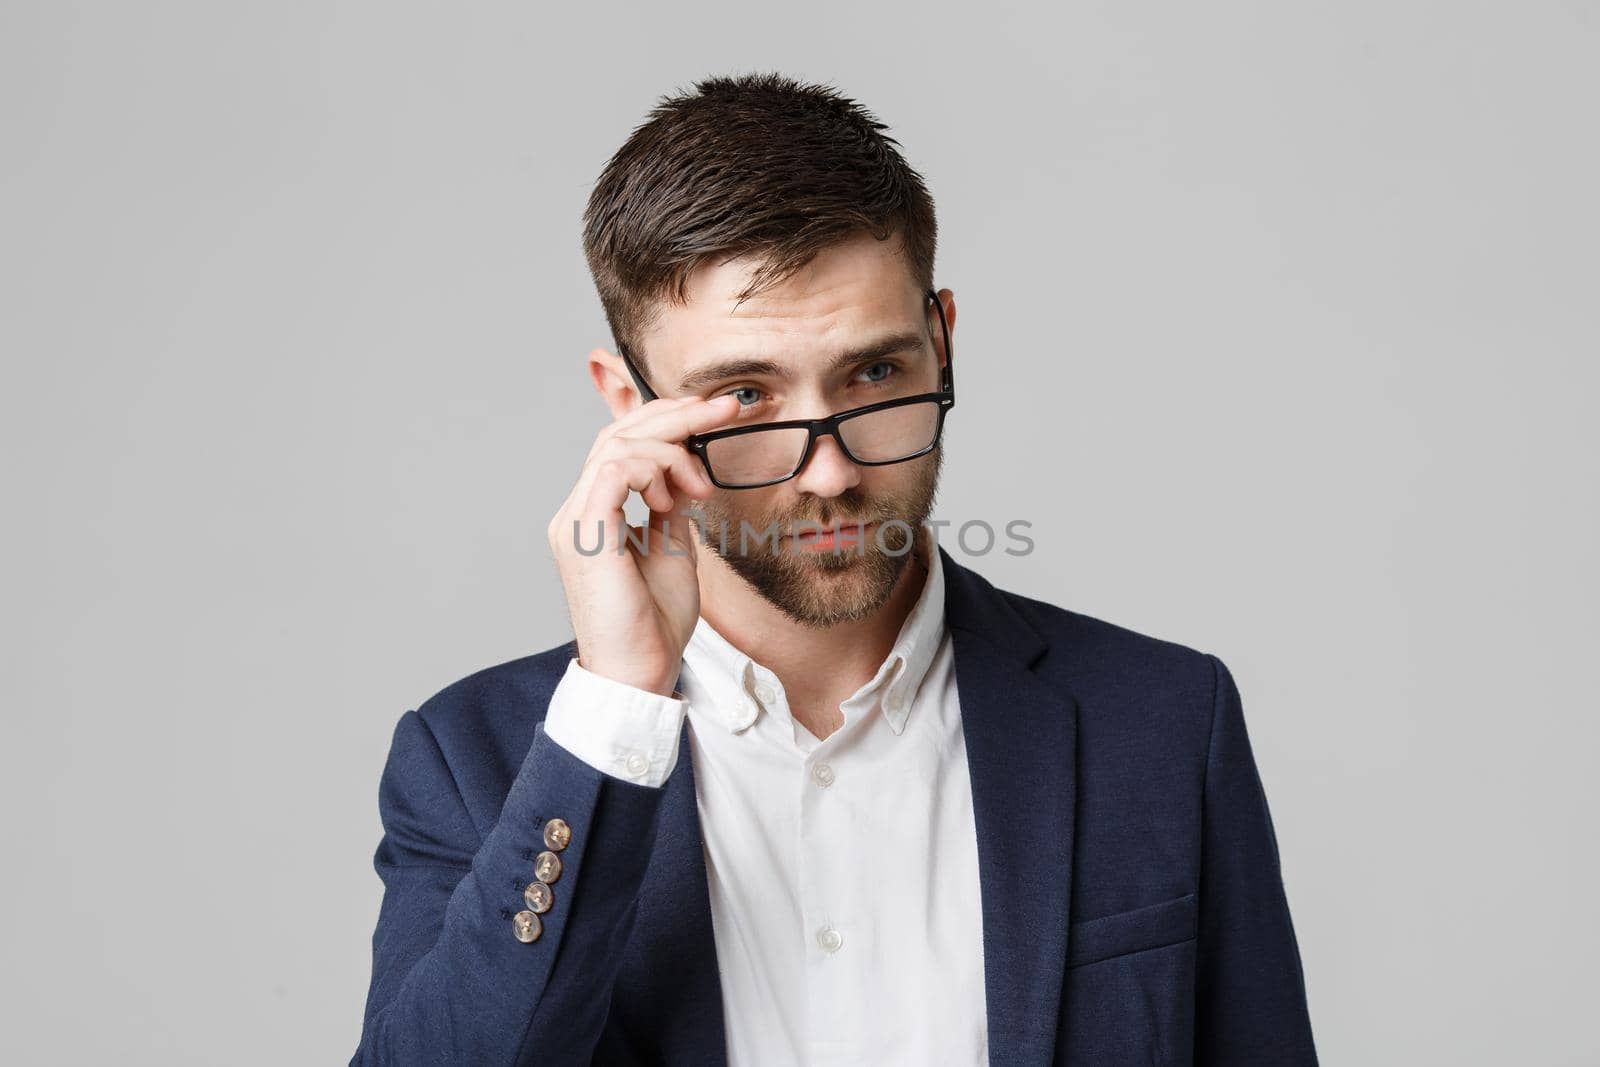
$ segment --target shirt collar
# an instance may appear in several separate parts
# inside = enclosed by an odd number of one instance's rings
[[[847,702],[865,702],[881,686],[881,709],[896,735],[903,733],[917,691],[946,633],[944,577],[940,550],[929,539],[919,538],[917,556],[928,567],[923,587],[888,656],[875,673]],[[698,619],[682,658],[707,698],[709,707],[692,704],[694,710],[706,712],[733,733],[751,726],[761,709],[754,697],[758,664],[710,625],[702,615]]]

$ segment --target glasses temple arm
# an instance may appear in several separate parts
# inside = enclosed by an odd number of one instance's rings
[[[638,391],[644,404],[659,398],[645,380],[629,355],[625,346],[619,343],[618,349]]]
[[[926,293],[936,306],[944,341],[945,355],[945,361],[942,370],[941,391],[953,394],[953,347],[951,343],[946,319],[942,303],[936,291],[930,288]]]

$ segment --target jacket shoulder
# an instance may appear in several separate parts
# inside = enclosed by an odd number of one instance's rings
[[[494,823],[507,793],[533,743],[537,725],[544,720],[552,694],[576,652],[575,639],[534,654],[485,667],[450,683],[416,706],[416,713],[431,733],[463,799],[481,833]]]
[[[549,697],[576,651],[576,640],[570,640],[536,653],[479,669],[443,687],[416,707],[417,712],[436,733],[485,726],[487,721],[508,714],[525,715],[535,711],[541,720]]]
[[[1173,639],[1156,636],[1127,626],[1009,590],[999,590],[1001,596],[1050,646],[1043,660],[1052,672],[1088,683],[1115,684],[1148,692],[1202,692],[1209,697],[1215,684],[1214,655]]]
[[[1163,763],[1201,769],[1209,749],[1222,667],[1219,658],[1194,646],[1009,590],[999,594],[1041,637],[1046,647],[1035,666],[1035,672],[1049,683],[1071,693],[1077,705],[1081,755],[1090,765],[1108,757],[1121,760],[1129,772],[1143,773]]]

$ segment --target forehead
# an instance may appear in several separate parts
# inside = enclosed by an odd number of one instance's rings
[[[674,382],[686,371],[715,358],[758,355],[802,370],[809,357],[821,358],[840,348],[894,330],[922,326],[923,299],[902,256],[897,238],[880,241],[865,233],[826,249],[802,270],[739,304],[736,299],[762,261],[748,256],[701,266],[687,278],[686,304],[665,303],[643,343],[654,372],[664,382]]]

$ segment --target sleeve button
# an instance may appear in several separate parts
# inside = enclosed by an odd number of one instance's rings
[[[630,776],[637,778],[644,776],[649,767],[649,759],[642,753],[636,751],[629,754],[626,760],[626,768]]]
[[[553,904],[553,892],[550,886],[542,881],[533,881],[524,890],[524,900],[529,910],[536,914],[542,914],[548,912]]]
[[[562,819],[558,817],[548,820],[545,824],[543,830],[543,839],[547,848],[558,852],[566,848],[571,839],[571,830],[569,825]]]
[[[514,934],[519,942],[530,943],[538,939],[542,932],[542,923],[538,915],[531,911],[524,910],[516,914],[512,920]]]
[[[536,880],[552,886],[559,878],[562,872],[563,864],[559,856],[550,851],[543,851],[535,858],[534,869]]]

